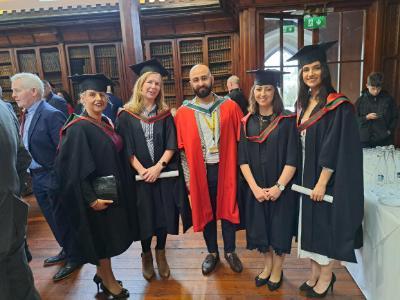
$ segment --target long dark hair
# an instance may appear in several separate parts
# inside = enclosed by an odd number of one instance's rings
[[[327,96],[331,93],[335,93],[336,92],[332,85],[331,81],[331,77],[328,65],[324,62],[321,62],[321,74],[322,80],[319,92],[317,98],[319,102],[318,106],[321,107],[325,105],[327,100]],[[303,70],[301,69],[299,76],[299,89],[297,101],[302,109],[306,109],[308,105],[310,97],[309,87],[304,83],[303,78]]]
[[[278,88],[274,86],[274,95],[272,100],[273,112],[274,113],[278,115],[284,110],[284,105],[278,89]],[[254,92],[255,86],[257,85],[253,85],[250,91],[249,104],[248,111],[253,114],[259,112],[259,106],[255,99]]]
[[[66,101],[68,103],[74,108],[76,104],[75,101],[74,102],[71,96],[70,96],[68,92],[64,90],[60,90],[59,93],[60,93],[64,96],[62,96]]]

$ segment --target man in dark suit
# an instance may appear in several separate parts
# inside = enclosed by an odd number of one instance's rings
[[[0,101],[0,169],[2,173],[0,177],[0,288],[0,299],[31,300],[41,299],[35,288],[32,272],[28,264],[25,254],[24,244],[25,230],[27,221],[28,207],[18,196],[20,192],[20,183],[19,175],[21,171],[26,170],[30,162],[30,157],[20,140],[18,132],[18,121],[10,108],[2,101]]]
[[[247,110],[248,102],[241,89],[240,90],[239,79],[236,75],[231,75],[227,80],[227,86],[229,93],[227,96],[238,104],[242,111],[244,116],[247,115],[248,111]]]
[[[59,141],[59,132],[66,120],[66,116],[61,112],[43,100],[44,87],[42,82],[38,76],[30,73],[18,73],[11,78],[13,97],[19,107],[24,109],[20,130],[24,146],[28,150],[32,157],[32,161],[29,168],[32,178],[33,192],[45,218],[49,225],[56,239],[60,246],[67,246],[65,241],[69,241],[69,222],[62,219],[60,213],[60,205],[58,199],[52,194],[52,190],[54,181],[54,172],[53,167]],[[66,260],[66,264],[54,275],[53,280],[58,281],[72,274],[80,265],[79,260],[73,250],[65,247],[58,255],[48,258],[43,262],[45,266],[56,264]]]
[[[46,80],[42,80],[44,87],[44,97],[49,104],[60,111],[63,112],[66,117],[69,115],[68,112],[68,108],[67,103],[65,99],[53,93],[51,84],[47,81]]]

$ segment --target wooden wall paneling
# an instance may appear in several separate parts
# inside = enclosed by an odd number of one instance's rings
[[[136,77],[128,66],[143,61],[143,53],[141,37],[141,29],[139,17],[139,3],[135,0],[126,0],[119,2],[120,13],[121,31],[122,34],[123,60],[122,76],[125,80],[124,84],[125,94],[126,95],[130,94],[130,91],[136,79]]]
[[[240,42],[239,35],[238,33],[234,33],[232,36],[233,41],[232,45],[232,71],[234,75],[239,76],[240,55]]]
[[[253,69],[257,67],[257,36],[256,27],[257,19],[256,8],[249,8],[240,12],[239,16],[240,30],[240,64],[241,68],[239,77],[243,79],[242,82],[242,88],[245,95],[248,95],[252,84],[252,79],[248,76],[246,76],[246,70]]]
[[[183,100],[183,90],[181,78],[182,78],[181,70],[180,66],[179,53],[178,48],[178,44],[176,40],[172,40],[173,53],[174,63],[174,71],[175,89],[177,104],[178,107],[182,104]]]
[[[132,93],[132,89],[129,85],[125,77],[124,76],[124,70],[125,68],[124,63],[123,48],[121,43],[116,43],[118,69],[119,77],[119,87],[120,97],[123,101],[125,103],[129,100]]]
[[[69,81],[68,77],[70,74],[68,70],[67,61],[67,57],[65,49],[65,45],[62,43],[61,42],[58,46],[60,61],[61,73],[61,77],[62,83],[64,90],[67,90],[71,96],[71,92],[69,88]]]
[[[91,65],[92,73],[97,73],[96,63],[95,58],[94,45],[90,43],[89,46],[90,59]]]

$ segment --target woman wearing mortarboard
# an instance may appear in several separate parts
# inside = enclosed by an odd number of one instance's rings
[[[298,248],[298,254],[300,258],[310,258],[312,267],[309,279],[301,285],[300,290],[306,292],[308,297],[320,298],[325,296],[330,288],[332,291],[336,278],[332,271],[334,260],[339,260],[352,262],[356,261],[354,249],[361,247],[362,243],[363,193],[362,153],[358,129],[353,105],[343,94],[339,94],[332,88],[330,73],[327,63],[326,50],[336,42],[330,42],[317,45],[305,46],[288,60],[298,60],[300,68],[298,97],[297,102],[297,125],[300,136],[302,148],[302,185],[312,190],[310,197],[302,194],[301,199],[299,219]],[[333,203],[322,201],[325,194],[333,196]]]
[[[151,280],[155,274],[153,264],[153,259],[151,248],[152,237],[156,235],[157,243],[155,250],[155,254],[159,275],[163,278],[169,278],[170,270],[167,260],[165,250],[167,234],[179,234],[179,215],[181,215],[184,233],[191,225],[191,209],[182,172],[180,170],[179,158],[177,151],[176,131],[173,118],[164,100],[164,93],[162,81],[162,76],[168,76],[168,71],[155,59],[131,66],[132,70],[139,76],[133,89],[133,94],[118,115],[116,124],[117,132],[123,136],[126,159],[131,165],[131,174],[137,178],[136,185],[136,202],[138,213],[142,251],[142,272],[145,279]],[[169,173],[173,177],[163,177]]]
[[[83,74],[70,77],[72,81],[79,83],[80,99],[85,111],[80,115],[71,115],[61,132],[61,140],[56,161],[56,167],[60,188],[63,209],[67,212],[73,228],[73,235],[82,257],[87,261],[97,266],[97,271],[93,280],[106,294],[114,299],[125,299],[129,297],[129,292],[122,286],[122,282],[116,280],[112,271],[110,258],[119,255],[128,249],[137,234],[138,229],[135,204],[132,200],[134,187],[127,174],[129,166],[123,158],[122,151],[123,145],[121,137],[116,133],[110,120],[102,115],[107,105],[106,87],[110,84],[110,80],[102,74]],[[96,182],[104,182],[97,186]]]
[[[242,120],[241,139],[239,145],[238,157],[240,168],[247,182],[244,194],[247,248],[251,250],[256,249],[264,254],[265,261],[264,270],[254,279],[257,287],[266,284],[271,291],[278,289],[281,285],[283,278],[282,268],[285,254],[290,254],[292,238],[296,232],[298,195],[289,189],[296,172],[298,151],[297,149],[298,143],[295,114],[285,111],[278,89],[281,80],[282,72],[274,70],[247,71],[255,74],[255,82],[250,92],[249,103],[249,112]]]

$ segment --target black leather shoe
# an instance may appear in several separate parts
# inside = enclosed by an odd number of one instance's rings
[[[97,288],[97,292],[99,293],[101,283],[103,282],[102,278],[96,274],[95,274],[93,278],[93,282],[96,284]],[[123,285],[122,281],[118,280],[117,279],[117,283],[122,287],[123,287]]]
[[[220,261],[219,254],[214,255],[210,253],[211,254],[208,254],[202,264],[202,271],[203,275],[206,275],[210,273],[215,269],[218,262]]]
[[[314,289],[308,290],[306,296],[309,298],[324,298],[327,294],[330,288],[332,293],[333,291],[333,287],[336,280],[336,277],[334,273],[332,273],[332,277],[330,282],[327,288],[324,292],[320,294],[314,291]]]
[[[271,282],[269,279],[267,283],[268,288],[270,291],[274,291],[280,288],[281,285],[283,280],[283,270],[281,273],[281,277],[279,281],[280,282]]]
[[[67,262],[64,266],[60,268],[58,272],[53,276],[53,281],[56,282],[66,278],[70,276],[71,274],[82,266],[82,264],[78,263],[71,262]]]
[[[110,299],[125,299],[129,298],[129,291],[127,289],[123,288],[121,290],[119,294],[114,294],[105,286],[103,282],[100,285],[103,291],[107,296],[111,296],[112,298]]]
[[[259,278],[260,274],[256,276],[255,279],[255,283],[256,287],[260,287],[266,284],[267,284],[267,283],[269,279],[269,277],[264,279],[265,278],[260,278],[260,276]]]
[[[316,282],[313,286],[309,286],[307,283],[307,281],[303,283],[299,288],[300,291],[306,292],[313,289],[313,288],[316,284]]]
[[[239,258],[235,252],[231,252],[233,253],[225,253],[224,258],[225,256],[225,258],[229,264],[231,269],[235,272],[239,273],[242,272],[243,268],[242,264]]]
[[[63,249],[62,251],[61,249],[60,253],[55,256],[50,257],[44,260],[44,267],[45,267],[57,264],[63,262],[66,258],[66,254]]]

